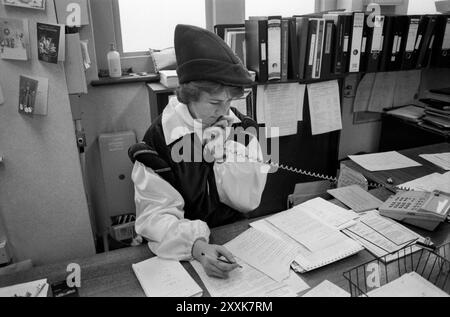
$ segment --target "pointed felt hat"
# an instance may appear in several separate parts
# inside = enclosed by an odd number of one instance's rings
[[[192,81],[206,80],[220,83],[224,85],[233,86],[247,86],[252,84],[251,75],[241,61],[232,50],[220,37],[213,33],[204,29],[194,26],[181,24],[176,26],[175,33],[175,50],[177,61],[177,71],[180,84],[186,83]]]

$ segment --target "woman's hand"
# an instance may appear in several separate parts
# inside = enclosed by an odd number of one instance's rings
[[[204,269],[208,276],[225,279],[228,278],[230,272],[239,267],[235,260],[233,256],[225,247],[217,245],[213,245],[209,244],[203,240],[197,240],[194,244],[192,251],[193,257],[201,263]],[[225,263],[218,260],[221,256],[226,260],[232,263],[232,264]]]

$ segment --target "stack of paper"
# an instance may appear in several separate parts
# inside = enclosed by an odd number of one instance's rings
[[[436,190],[442,191],[450,194],[450,172],[446,172],[448,173],[442,174],[436,173],[425,176],[403,184],[396,187],[403,188],[418,191],[423,191],[432,192]]]
[[[330,226],[310,215],[309,211],[300,205],[290,210],[281,213],[264,220],[252,223],[251,226],[280,240],[287,246],[296,248],[296,256],[292,268],[300,273],[316,269],[352,255],[362,250],[362,246],[357,242],[347,237],[334,227]]]
[[[424,238],[396,222],[384,217],[380,216],[377,211],[368,211],[365,215],[361,216],[357,224],[342,231],[350,237],[358,241],[369,251],[378,257],[383,257],[388,254],[396,252],[410,245],[413,245],[416,241],[425,242]],[[398,255],[395,254],[387,256],[385,259],[387,263],[398,259]],[[402,252],[402,256],[409,254],[411,250],[407,248],[404,253]],[[411,247],[413,252],[420,249],[416,247]]]
[[[438,154],[427,154],[419,155],[419,156],[428,161],[440,167],[445,170],[450,170],[450,153],[440,153]]]
[[[145,261],[131,265],[147,297],[186,297],[201,296],[203,292],[199,285],[198,285],[178,261],[165,260],[157,257],[154,257]]]
[[[6,287],[0,289],[0,297],[47,297],[49,286],[48,282],[47,284],[47,279],[43,279],[35,281]]]
[[[377,289],[372,291],[367,294],[370,297],[450,297],[448,294],[424,278],[416,272],[412,272],[406,274],[395,280]]]

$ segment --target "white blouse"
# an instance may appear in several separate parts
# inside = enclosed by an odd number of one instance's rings
[[[184,199],[177,190],[152,170],[141,163],[136,161],[132,173],[135,191],[136,217],[135,229],[137,233],[147,239],[152,252],[162,258],[177,260],[192,260],[191,252],[194,242],[199,239],[209,242],[210,230],[205,222],[198,220],[193,221],[184,218]],[[221,202],[243,213],[254,210],[259,206],[270,166],[260,163],[262,156],[260,146],[255,137],[247,147],[233,141],[226,141],[225,148],[235,154],[228,154],[226,160],[222,163],[215,163],[213,168],[218,192]],[[167,145],[187,134],[197,133],[194,128],[194,120],[188,111],[187,106],[178,102],[175,97],[163,111],[162,123]],[[258,160],[242,160],[245,156],[253,158],[257,156]],[[241,121],[230,111],[235,123]]]

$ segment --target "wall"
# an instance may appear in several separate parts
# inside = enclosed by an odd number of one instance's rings
[[[17,262],[31,258],[36,265],[92,255],[95,251],[77,148],[63,65],[42,63],[37,60],[36,21],[56,23],[53,0],[47,0],[47,10],[43,11],[0,6],[0,16],[7,17],[28,18],[30,23],[31,56],[28,62],[0,60],[0,83],[4,91],[6,102],[0,106],[0,148],[5,158],[5,164],[0,169],[0,209],[14,258]],[[44,117],[26,117],[18,113],[18,93],[19,78],[20,74],[40,76],[49,79],[48,115]]]
[[[101,167],[98,139],[99,134],[110,133],[133,130],[140,142],[151,123],[149,100],[147,89],[145,83],[137,83],[135,84],[129,84],[112,86],[90,87],[88,95],[75,96],[71,96],[71,102],[73,107],[79,108],[81,113],[80,117],[85,131],[87,140],[86,155],[87,190],[96,219],[98,233],[102,231],[101,223],[104,223],[108,214],[108,206],[105,195],[105,189]],[[134,204],[130,206],[130,212],[134,212]]]

